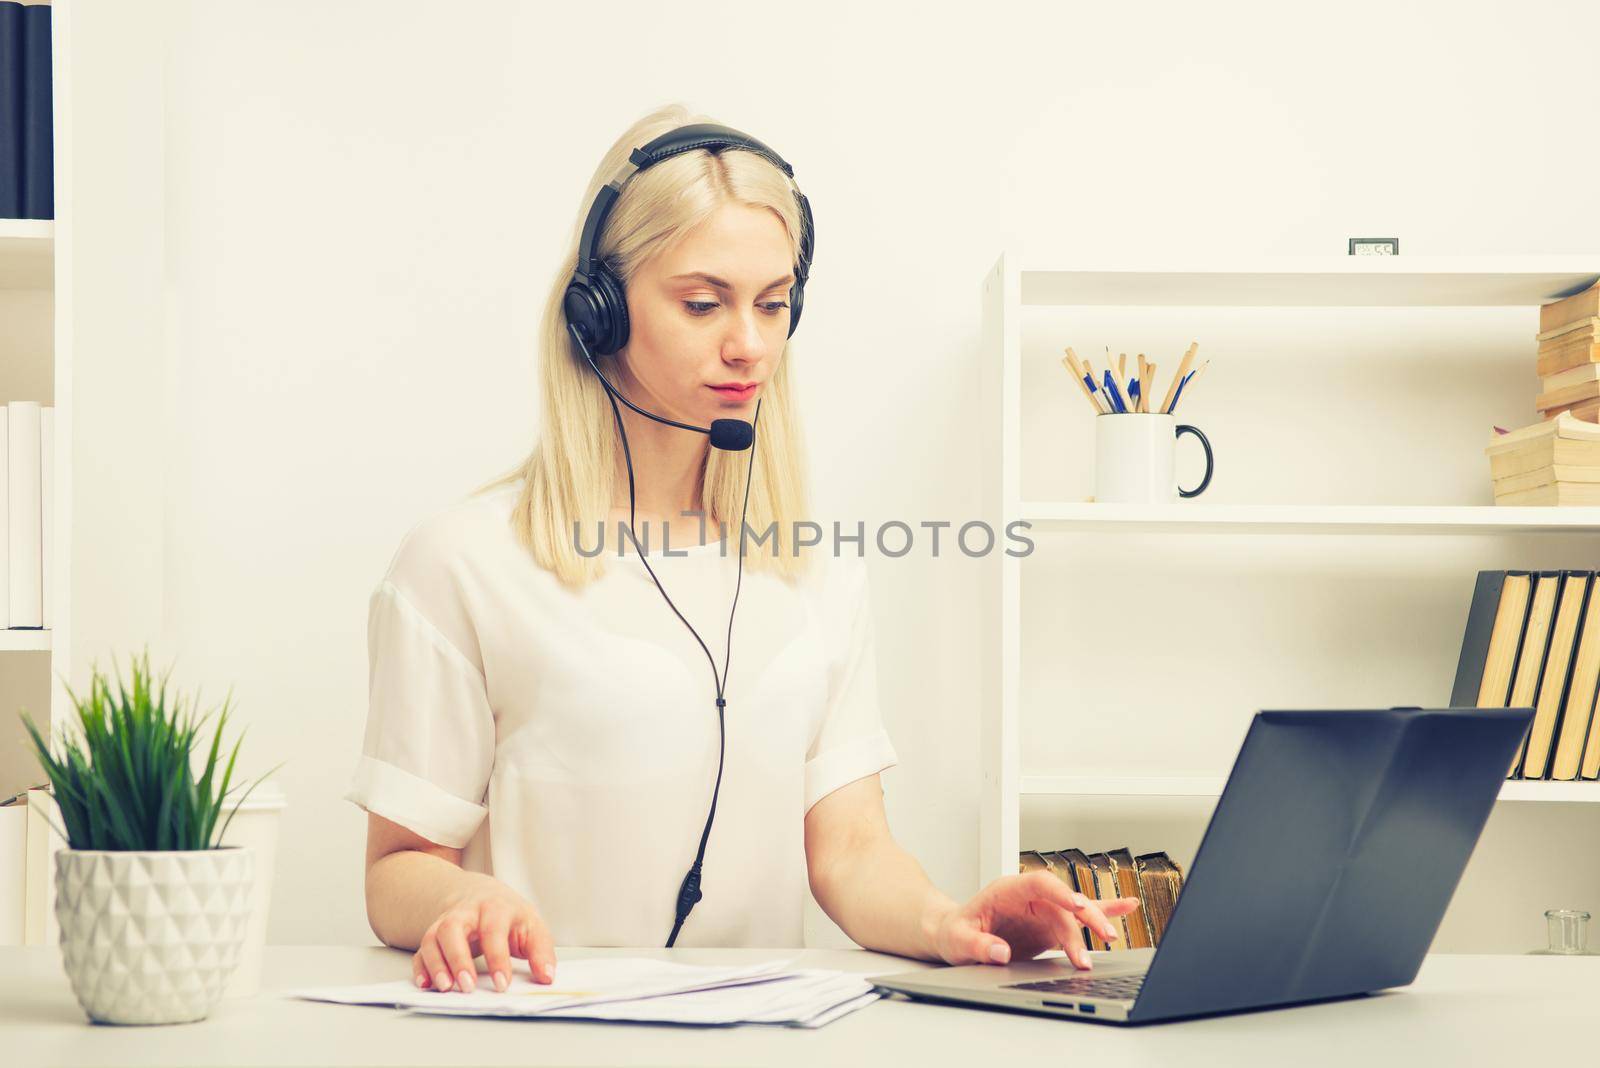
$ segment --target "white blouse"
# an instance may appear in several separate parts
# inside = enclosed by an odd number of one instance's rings
[[[559,946],[664,946],[673,924],[678,888],[696,853],[717,771],[718,733],[715,686],[706,654],[666,602],[631,547],[618,558],[615,523],[607,529],[605,576],[571,592],[517,543],[509,522],[520,486],[513,484],[435,512],[409,530],[369,602],[369,707],[363,749],[346,799],[442,845],[463,848],[463,868],[493,874],[535,904]],[[704,866],[703,894],[677,938],[682,946],[800,946],[807,887],[802,817],[822,796],[897,763],[878,709],[872,620],[864,562],[818,551],[797,583],[745,567],[735,612],[726,700],[726,762]],[[660,583],[709,648],[721,673],[738,568],[737,537],[647,554]],[[592,524],[580,544],[594,546]]]

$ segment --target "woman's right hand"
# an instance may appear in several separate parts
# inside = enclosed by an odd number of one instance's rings
[[[535,908],[507,885],[485,874],[466,892],[458,897],[429,925],[413,957],[414,981],[419,988],[446,991],[454,989],[470,993],[476,988],[476,955],[482,954],[496,991],[503,991],[509,986],[513,958],[526,959],[535,982],[552,983],[556,963],[551,934]]]

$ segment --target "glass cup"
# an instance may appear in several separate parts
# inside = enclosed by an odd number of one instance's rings
[[[1551,909],[1546,911],[1549,946],[1547,952],[1551,954],[1580,955],[1587,953],[1588,922],[1591,917],[1588,911],[1567,909]]]

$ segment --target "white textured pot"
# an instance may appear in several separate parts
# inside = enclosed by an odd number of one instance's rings
[[[56,912],[65,969],[78,1001],[93,1021],[121,1024],[159,1024],[203,1020],[216,1005],[238,963],[250,917],[254,856],[248,848],[221,849],[138,852],[60,850],[56,854]]]

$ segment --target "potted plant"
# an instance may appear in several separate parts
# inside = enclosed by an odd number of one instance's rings
[[[131,691],[118,674],[116,695],[95,667],[87,702],[68,690],[77,712],[78,739],[61,732],[61,755],[56,757],[29,715],[22,714],[65,828],[57,828],[69,845],[56,853],[55,904],[65,968],[78,1001],[93,1021],[126,1024],[178,1023],[203,1019],[213,1010],[238,962],[250,915],[253,857],[249,849],[216,846],[228,824],[216,825],[229,793],[239,742],[220,766],[221,740],[229,711],[225,700],[197,779],[193,757],[210,712],[198,719],[176,697],[168,707],[166,674],[152,690],[147,653],[133,660]]]

